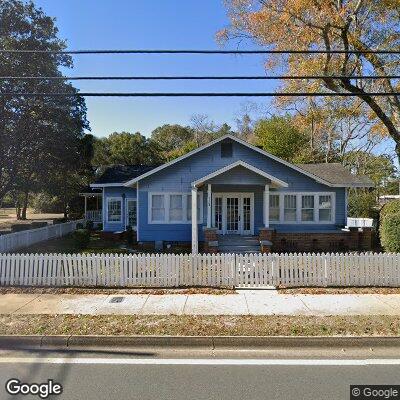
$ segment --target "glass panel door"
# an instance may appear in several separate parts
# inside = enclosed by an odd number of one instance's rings
[[[226,216],[227,220],[227,227],[226,229],[228,234],[231,233],[239,233],[240,214],[239,211],[239,197],[227,197],[227,212]]]
[[[250,234],[251,232],[251,197],[245,196],[243,198],[243,234]]]
[[[222,233],[223,229],[223,198],[219,196],[214,198],[214,217],[215,225],[213,225],[217,228],[218,232],[218,233]]]
[[[130,227],[135,228],[137,224],[137,213],[136,200],[127,200],[127,226],[132,226]]]

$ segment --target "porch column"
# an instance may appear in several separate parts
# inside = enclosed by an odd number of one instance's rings
[[[87,197],[85,194],[84,199],[85,199],[84,202],[84,219],[88,218],[87,217]]]
[[[192,192],[191,190],[192,196],[191,198],[192,202],[192,253],[197,255],[198,251],[198,234],[197,213],[197,189],[196,187],[192,187]]]
[[[265,185],[264,196],[264,227],[267,228],[269,227],[269,185]]]
[[[208,184],[207,195],[207,228],[211,228],[212,226],[212,221],[211,223],[212,215],[212,199],[211,184]]]

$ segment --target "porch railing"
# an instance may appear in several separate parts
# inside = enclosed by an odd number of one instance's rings
[[[86,211],[85,218],[86,220],[96,222],[102,222],[102,211],[100,210],[89,210],[91,211]]]

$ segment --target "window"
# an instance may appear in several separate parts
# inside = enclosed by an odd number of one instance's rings
[[[149,193],[149,198],[148,219],[149,223],[161,224],[170,223],[191,223],[191,194],[187,193]],[[203,192],[198,193],[197,206],[198,222],[201,223],[203,218]]]
[[[269,219],[271,223],[287,224],[298,223],[323,224],[330,223],[334,223],[335,219],[335,193],[315,192],[290,192],[290,195],[283,192],[273,192],[269,198]]]
[[[183,206],[182,195],[179,195],[175,194],[170,196],[169,219],[169,221],[173,221],[180,222],[183,220]]]
[[[107,201],[107,222],[122,222],[122,198],[108,198]]]
[[[192,197],[191,195],[187,195],[187,221],[191,221],[192,217],[191,213],[192,209]],[[198,193],[197,198],[197,217],[198,223],[200,220],[200,205],[201,203],[200,196]]]
[[[319,221],[323,221],[330,222],[332,219],[332,196],[330,195],[320,195],[319,198]]]
[[[232,142],[222,142],[221,145],[221,158],[231,158],[233,154]]]
[[[314,219],[314,195],[302,195],[301,218],[302,221],[307,221],[305,222],[313,221]]]
[[[285,195],[284,198],[284,221],[296,221],[296,212],[297,206],[296,208],[297,200],[297,196],[295,195]]]
[[[165,196],[163,195],[152,195],[151,214],[151,219],[154,223],[154,221],[159,221],[161,222],[165,220]]]
[[[280,196],[278,195],[270,195],[269,200],[269,218],[271,222],[276,222],[280,220]]]

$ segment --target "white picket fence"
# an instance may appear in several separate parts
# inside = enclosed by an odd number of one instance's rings
[[[177,255],[171,254],[139,255],[80,254],[0,254],[0,286],[74,286],[127,287],[171,287],[194,286],[217,287],[259,287],[283,285],[287,287],[304,286],[400,286],[400,254],[390,254],[386,253],[342,254],[248,254],[244,255],[226,254],[185,254]]]
[[[20,232],[16,232],[0,236],[0,253],[17,250],[43,241],[64,236],[74,231],[78,223],[83,223],[85,220],[77,220],[69,222],[51,225],[45,227],[22,231]]]

